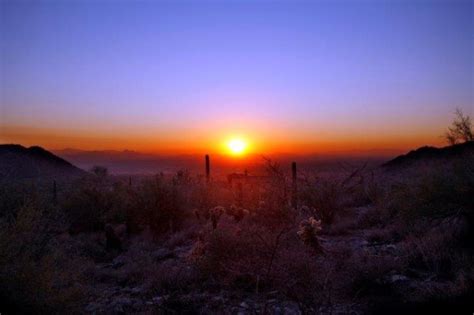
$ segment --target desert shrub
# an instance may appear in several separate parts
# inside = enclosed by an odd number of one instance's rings
[[[363,213],[358,216],[357,221],[357,226],[360,228],[368,228],[380,225],[386,224],[391,219],[389,213],[385,208],[381,207],[375,207],[371,206],[366,209]]]
[[[310,208],[315,210],[314,216],[319,219],[321,219],[324,224],[330,224],[333,222],[335,214],[342,209],[341,198],[343,191],[340,182],[335,179],[324,179],[320,178],[311,183],[308,184],[303,187],[302,198],[304,203],[310,206]]]
[[[208,275],[210,279],[214,279],[223,284],[231,285],[240,282],[240,289],[250,290],[255,288],[258,276],[263,264],[260,258],[256,253],[256,244],[250,235],[245,233],[244,237],[236,235],[237,230],[223,229],[218,229],[214,231],[202,234],[193,251],[193,258],[202,273]],[[246,276],[248,279],[247,283],[242,283],[241,280]]]
[[[231,285],[241,290],[251,292],[268,289],[271,284],[272,272],[275,262],[278,258],[278,251],[282,248],[284,236],[288,230],[273,231],[263,226],[249,224],[244,226],[238,227],[227,226],[201,234],[199,241],[196,243],[192,257],[194,261],[202,273],[206,275],[211,279],[216,279],[219,284],[226,285]]]
[[[201,180],[196,180],[188,191],[188,200],[189,208],[195,209],[195,214],[202,220],[210,220],[210,214],[209,210],[217,206],[230,207],[234,202],[233,192],[220,183],[212,181],[208,183]]]
[[[211,283],[220,287],[231,287],[242,294],[263,294],[276,291],[281,293],[287,298],[299,303],[305,309],[314,311],[317,304],[328,298],[329,290],[328,273],[321,273],[322,267],[318,258],[318,252],[312,249],[313,244],[310,239],[308,245],[301,241],[296,228],[282,227],[278,230],[260,225],[251,220],[245,220],[237,225],[223,226],[202,235],[195,247],[192,258],[204,278],[210,279]]]
[[[295,222],[297,211],[291,207],[290,202],[290,185],[287,176],[282,170],[281,165],[266,158],[265,171],[266,169],[266,181],[260,188],[258,192],[252,195],[255,199],[246,204],[250,207],[246,208],[251,212],[254,223],[268,228],[279,229],[287,225],[291,225]]]
[[[383,208],[387,201],[387,196],[386,185],[384,185],[384,177],[376,177],[372,171],[366,178],[363,184],[361,185],[365,196],[369,200],[369,204],[377,208]]]
[[[373,255],[367,252],[356,252],[347,260],[344,273],[345,272],[351,281],[351,291],[361,296],[368,295],[372,295],[376,296],[383,295],[393,295],[392,288],[383,281],[383,278],[391,272],[404,267],[390,256],[378,255]]]
[[[17,210],[14,221],[8,222],[3,221],[0,231],[0,284],[0,296],[6,311],[10,308],[15,312],[44,312],[74,310],[79,306],[82,296],[82,291],[78,284],[81,278],[82,271],[86,264],[80,258],[69,255],[56,239],[56,234],[63,229],[59,226],[62,222],[58,208],[46,205],[40,200],[30,199]]]
[[[162,175],[158,175],[152,178],[148,178],[141,181],[136,185],[132,187],[112,177],[99,176],[82,179],[76,183],[65,195],[61,204],[67,216],[72,232],[81,232],[102,230],[106,223],[127,223],[127,230],[131,233],[138,232],[149,226],[158,234],[167,231],[175,231],[180,225],[185,214],[185,210],[190,207],[190,196],[191,186],[189,177],[186,173],[180,172],[171,179],[167,179]]]
[[[278,229],[290,225],[294,224],[297,217],[297,213],[296,209],[292,208],[288,203],[283,203],[279,202],[280,196],[269,193],[264,196],[259,204],[258,208],[254,210],[250,210],[252,220],[257,224],[265,226],[274,229]]]
[[[94,231],[103,229],[106,222],[113,216],[123,217],[123,208],[124,204],[121,199],[123,195],[122,190],[119,185],[113,185],[113,183],[101,177],[94,178],[88,177],[77,181],[73,187],[66,193],[60,204],[65,213],[70,226],[70,231],[75,232]]]
[[[197,237],[199,230],[200,226],[191,221],[190,220],[187,224],[183,226],[181,230],[169,235],[164,242],[164,245],[166,248],[173,249],[191,242]]]
[[[209,303],[206,299],[198,295],[190,296],[184,296],[177,293],[174,293],[169,295],[165,296],[161,304],[156,308],[157,313],[170,314],[205,314],[206,312],[205,305]]]
[[[27,199],[26,197],[32,193],[26,189],[25,185],[12,184],[8,184],[2,183],[0,186],[0,218],[7,220],[12,220],[15,216],[15,212],[25,203]]]
[[[194,266],[192,267],[177,262],[173,260],[169,260],[161,263],[150,270],[147,276],[151,290],[154,295],[164,295],[185,294],[200,288],[204,280]]]
[[[438,222],[425,223],[419,230],[415,230],[408,234],[401,246],[406,263],[411,267],[426,270],[431,272],[442,278],[451,278],[455,277],[457,272],[471,265],[468,259],[473,259],[472,255],[462,248],[460,240],[467,229],[467,224],[461,217],[451,217]]]
[[[357,221],[352,216],[348,216],[346,217],[336,217],[335,222],[331,225],[326,227],[322,232],[320,233],[325,235],[326,236],[346,235],[350,234],[353,230],[358,228],[357,223]]]
[[[188,197],[185,193],[185,184],[179,181],[174,179],[170,181],[165,179],[164,176],[158,175],[154,178],[144,180],[136,190],[133,196],[132,206],[127,213],[127,218],[138,222],[134,223],[142,227],[149,225],[154,232],[158,234],[168,231],[176,231],[182,222],[186,214],[185,211],[189,203]]]
[[[472,218],[474,209],[474,202],[472,197],[474,194],[474,167],[473,160],[458,164],[452,171],[447,171],[433,172],[425,175],[418,182],[401,183],[393,187],[389,192],[389,197],[390,203],[387,205],[393,214],[398,214],[407,219],[414,219],[422,217],[446,217],[458,214],[466,215],[472,222]]]
[[[317,259],[313,253],[295,243],[295,246],[284,246],[279,253],[278,259],[276,260],[273,273],[273,289],[278,290],[286,297],[298,303],[302,309],[309,313],[313,313],[322,306],[329,302],[332,294],[333,267],[329,264],[325,263],[324,259]]]
[[[367,241],[370,243],[385,243],[398,242],[401,238],[400,232],[403,232],[398,230],[398,226],[397,225],[395,229],[393,226],[386,226],[384,227],[370,230],[367,234]]]
[[[66,236],[62,235],[67,241],[67,246],[74,250],[74,254],[88,259],[97,263],[102,263],[110,260],[113,255],[108,253],[105,246],[105,242],[103,233],[83,233],[71,236],[68,233]]]

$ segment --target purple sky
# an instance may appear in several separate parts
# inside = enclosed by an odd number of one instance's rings
[[[270,147],[309,146],[321,143],[344,143],[342,139],[357,140],[369,147],[393,147],[398,143],[439,142],[439,136],[450,120],[454,107],[460,107],[468,114],[473,114],[473,1],[389,1],[192,1],[46,1],[1,1],[0,75],[2,141],[36,143],[52,147],[85,147],[145,149],[189,149],[212,146],[223,137],[239,134]]]

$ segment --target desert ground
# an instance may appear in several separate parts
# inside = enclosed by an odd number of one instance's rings
[[[468,142],[440,149],[420,149],[383,164],[365,163],[336,165],[333,172],[313,170],[297,171],[295,178],[290,167],[268,159],[260,161],[261,174],[246,173],[217,178],[183,170],[167,175],[128,176],[108,174],[106,167],[96,167],[89,172],[78,172],[74,167],[72,176],[43,179],[2,180],[0,197],[0,291],[2,313],[56,313],[123,314],[326,314],[417,313],[424,311],[461,313],[472,306],[473,260],[474,142]],[[72,170],[55,161],[63,176]]]

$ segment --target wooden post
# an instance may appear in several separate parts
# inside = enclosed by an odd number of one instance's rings
[[[209,182],[210,180],[210,159],[208,154],[205,155],[206,171],[206,181]]]
[[[56,204],[57,200],[57,187],[56,180],[53,180],[53,203]]]
[[[292,207],[296,209],[297,207],[297,173],[296,162],[292,162]]]

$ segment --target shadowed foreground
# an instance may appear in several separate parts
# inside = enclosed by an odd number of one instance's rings
[[[285,168],[268,160],[262,179],[233,186],[226,180],[213,179],[208,184],[204,178],[182,171],[173,176],[160,175],[133,179],[111,176],[99,168],[95,172],[76,180],[58,184],[57,193],[53,196],[50,183],[3,182],[0,195],[0,294],[2,313],[50,312],[121,313],[271,313],[280,314],[323,313],[418,313],[422,311],[457,312],[468,307],[472,297],[473,265],[474,154],[467,149],[462,156],[443,156],[442,160],[410,159],[409,165],[371,168],[361,165],[321,176],[314,172],[299,173],[295,186]]]

